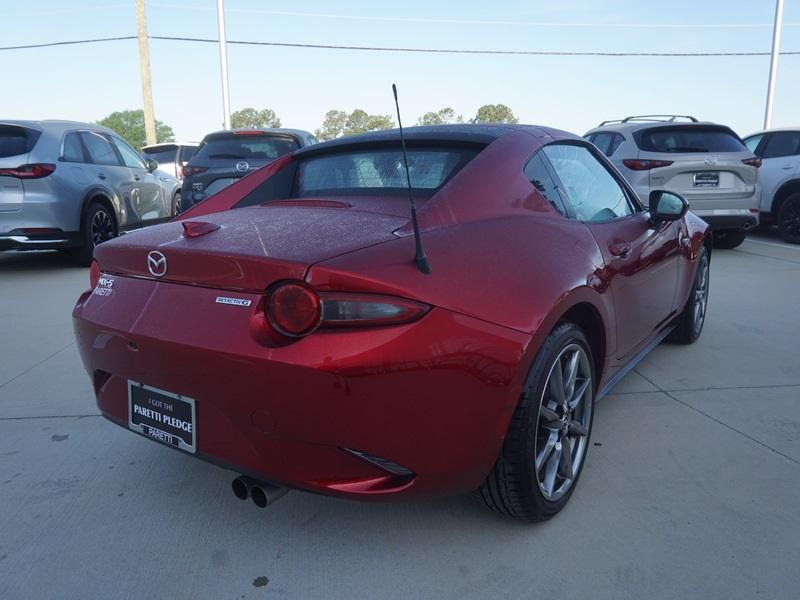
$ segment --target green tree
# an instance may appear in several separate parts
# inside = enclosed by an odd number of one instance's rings
[[[97,124],[108,128],[116,132],[126,140],[137,150],[146,145],[146,137],[143,110],[126,110],[114,112],[101,120],[97,121]],[[174,133],[171,127],[157,120],[156,121],[156,134],[158,143],[174,141]]]
[[[503,104],[488,104],[480,107],[477,112],[476,117],[470,121],[473,123],[517,123],[518,119],[510,108]]]
[[[321,128],[315,131],[315,135],[318,139],[323,141],[333,139],[342,135],[348,115],[345,112],[337,110],[329,110],[326,114]]]
[[[332,110],[327,112],[321,128],[315,131],[316,137],[321,140],[329,140],[344,135],[352,135],[365,132],[392,128],[394,123],[390,115],[371,115],[361,109],[356,109],[349,113],[337,110]]]
[[[434,112],[429,112],[419,117],[417,124],[421,126],[439,125],[448,124],[453,122],[462,123],[464,118],[460,115],[456,118],[454,109],[450,107],[446,107]]]
[[[231,114],[231,124],[233,128],[281,128],[281,121],[272,109],[265,109],[259,110],[249,107],[238,110]]]

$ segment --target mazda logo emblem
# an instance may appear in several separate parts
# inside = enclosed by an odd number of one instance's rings
[[[250,167],[248,162],[242,161],[236,163],[236,170],[239,172],[244,172],[248,171]]]
[[[151,251],[147,257],[147,264],[149,272],[156,277],[163,277],[167,272],[167,261],[165,255],[158,251]]]

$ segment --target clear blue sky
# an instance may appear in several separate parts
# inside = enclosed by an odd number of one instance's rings
[[[769,67],[769,57],[629,58],[443,55],[229,46],[231,104],[234,110],[246,106],[274,108],[286,126],[315,130],[329,109],[351,110],[358,107],[373,113],[392,114],[391,82],[398,83],[405,122],[411,125],[421,113],[449,105],[469,119],[482,103],[507,103],[523,122],[551,125],[581,134],[604,119],[644,113],[680,113],[729,124],[742,135],[761,128]],[[292,3],[249,0],[226,0],[228,39],[330,44],[524,50],[641,51],[770,51],[774,1],[681,0],[650,2],[631,0],[536,2],[438,2],[411,0],[402,3],[344,0],[333,3],[316,0]],[[118,110],[142,107],[136,40],[89,45],[0,52],[0,65],[4,82],[0,118],[63,118],[92,121]],[[156,117],[173,127],[179,139],[199,139],[206,132],[220,128],[222,120],[218,50],[215,45],[152,40],[150,44]],[[135,35],[134,1],[40,0],[35,3],[4,2],[1,46],[83,38]],[[216,37],[215,0],[148,0],[148,27],[151,35]],[[800,55],[781,58],[773,125],[800,125]],[[785,0],[783,50],[800,50],[800,0]],[[425,23],[425,19],[491,21],[495,23]],[[315,15],[268,14],[284,10]],[[374,18],[331,18],[330,14]],[[394,17],[421,19],[417,21],[392,21]]]

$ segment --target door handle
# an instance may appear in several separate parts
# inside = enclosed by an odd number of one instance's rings
[[[787,164],[782,167],[782,169],[787,170],[789,170],[793,168],[795,166],[791,164]]]
[[[106,177],[104,173],[101,172],[97,175],[99,179],[104,180],[106,179]]]
[[[629,254],[631,250],[631,246],[627,243],[619,243],[613,244],[609,247],[609,251],[613,256],[625,258]]]

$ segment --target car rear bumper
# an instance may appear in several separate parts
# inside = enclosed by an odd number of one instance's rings
[[[82,245],[82,237],[80,232],[75,232],[53,231],[45,234],[27,233],[23,231],[15,231],[17,232],[0,233],[0,251],[13,250],[26,250],[59,249],[76,247]]]
[[[710,210],[692,210],[692,212],[705,221],[715,229],[751,229],[757,226],[759,222],[759,213],[750,209],[714,209]]]
[[[357,498],[424,497],[465,492],[478,487],[496,459],[522,385],[519,365],[532,336],[436,308],[416,323],[372,330],[326,330],[282,346],[267,345],[252,334],[253,313],[261,309],[214,305],[214,297],[224,292],[190,286],[113,277],[113,293],[102,296],[87,291],[79,300],[72,316],[81,357],[94,385],[98,408],[107,418],[126,427],[128,418],[128,380],[195,399],[197,410],[197,456],[259,479],[316,492]],[[400,478],[347,450],[351,449],[393,462],[413,473]],[[258,295],[235,294],[258,305]],[[196,306],[197,311],[174,311],[174,306]]]

